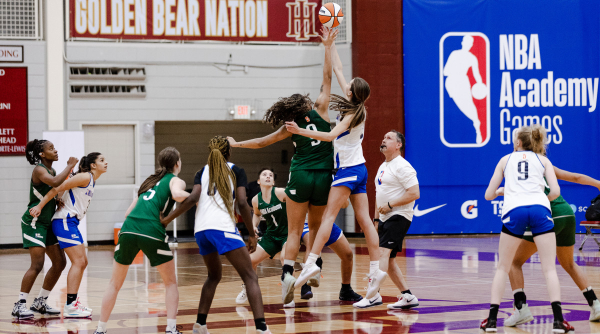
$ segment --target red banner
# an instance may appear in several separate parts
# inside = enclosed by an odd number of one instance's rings
[[[28,112],[27,81],[27,67],[0,67],[0,156],[17,155],[25,155],[25,148],[28,137]]]
[[[86,38],[172,40],[201,40],[263,42],[319,42],[318,33],[321,25],[318,19],[318,12],[321,6],[321,0],[207,0],[70,0],[70,36],[74,38]]]

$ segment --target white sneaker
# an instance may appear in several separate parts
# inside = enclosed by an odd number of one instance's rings
[[[200,325],[199,323],[195,323],[193,326],[193,334],[209,334],[208,330],[207,329],[207,325]]]
[[[505,319],[504,324],[505,327],[512,327],[532,321],[533,317],[531,312],[528,307],[528,304],[523,304],[520,310],[515,307],[513,313],[509,317]]]
[[[396,303],[387,305],[388,309],[407,309],[418,306],[419,304],[417,297],[411,294],[406,293],[398,296],[398,300]]]
[[[594,299],[591,309],[589,321],[596,321],[600,320],[600,301],[596,299],[595,301]]]
[[[295,303],[292,299],[292,302],[283,305],[284,308],[293,308],[295,307]]]
[[[246,284],[242,284],[242,290],[238,295],[236,298],[236,304],[243,304],[247,303],[248,299],[246,290],[245,285]]]
[[[183,334],[180,331],[175,328],[169,329],[167,326],[167,330],[166,328],[165,334]]]
[[[393,309],[389,310],[388,310],[387,314],[395,316],[399,319],[397,320],[402,323],[402,326],[410,326],[417,322],[418,320],[418,313],[416,312],[404,312],[399,310]]]
[[[66,304],[64,307],[63,313],[63,317],[68,318],[84,318],[91,317],[92,314],[91,311],[87,311],[79,302],[77,298],[77,300],[71,304]]]
[[[378,294],[381,283],[384,281],[387,276],[387,273],[382,271],[378,268],[376,271],[368,275],[369,281],[367,292],[365,298],[367,299],[371,299],[377,294]]]
[[[284,278],[281,283],[282,285],[282,298],[283,304],[288,304],[293,301],[294,297],[294,293],[296,278],[288,273],[284,274]]]
[[[318,273],[320,273],[320,269],[315,263],[309,265],[305,265],[298,278],[295,282],[295,288],[301,287],[303,285],[312,277],[316,275]]]
[[[14,306],[11,315],[19,319],[25,319],[32,318],[34,317],[34,313],[28,309],[27,310],[26,303],[22,303],[19,301],[14,304]]]
[[[268,329],[264,331],[260,330],[257,329],[256,332],[258,334],[272,334],[271,331],[267,328]]]
[[[60,315],[60,310],[53,308],[49,305],[47,303],[47,297],[36,297],[30,308],[31,311],[44,315]]]
[[[374,297],[370,299],[368,298],[364,298],[358,302],[357,302],[352,305],[356,308],[366,308],[381,305],[382,303],[382,298],[381,296],[378,292]]]
[[[307,284],[308,285],[312,287],[318,288],[320,285],[321,274],[321,270],[319,270],[319,272],[313,276],[308,279]]]

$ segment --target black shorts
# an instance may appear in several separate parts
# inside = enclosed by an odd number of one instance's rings
[[[403,241],[410,227],[411,223],[408,219],[400,215],[394,215],[387,220],[380,223],[378,228],[379,232],[379,247],[391,249],[390,258],[395,258],[398,252],[402,252],[402,247]]]

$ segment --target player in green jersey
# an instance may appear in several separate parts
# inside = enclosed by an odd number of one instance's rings
[[[590,321],[600,321],[600,303],[585,274],[573,259],[576,227],[576,221],[574,213],[571,207],[561,196],[550,202],[556,238],[557,256],[560,264],[571,277],[583,294],[591,308]],[[514,296],[514,313],[504,321],[504,326],[511,327],[531,321],[533,317],[526,303],[526,296],[523,290],[524,286],[524,278],[522,270],[522,266],[537,250],[531,233],[526,232],[518,248],[509,273],[509,277]],[[553,166],[557,179],[597,187],[600,191],[600,181],[582,174],[572,173]],[[497,193],[503,195],[503,188],[499,188]]]
[[[274,128],[280,126],[278,130],[271,134],[264,137],[237,142],[233,138],[228,137],[232,147],[238,147],[255,149],[262,148],[287,138],[291,137],[296,149],[290,168],[290,177],[285,191],[289,199],[287,203],[288,231],[284,264],[282,270],[282,298],[285,305],[293,300],[295,279],[293,275],[293,266],[299,251],[300,239],[307,211],[309,216],[308,223],[311,231],[318,231],[323,213],[325,209],[332,180],[333,158],[333,145],[329,142],[324,142],[293,134],[287,131],[285,125],[281,126],[285,121],[295,121],[299,127],[325,132],[331,130],[328,108],[330,97],[332,74],[331,48],[337,36],[338,31],[323,27],[321,39],[325,48],[325,58],[323,70],[323,79],[319,96],[314,103],[309,99],[307,95],[295,94],[289,97],[281,98],[265,112],[265,122],[271,124]],[[309,236],[314,240],[315,232]]]
[[[107,332],[106,325],[113,309],[119,292],[127,275],[129,267],[140,250],[148,257],[150,264],[158,270],[165,286],[165,302],[167,310],[167,321],[166,334],[181,334],[176,328],[176,318],[179,298],[176,275],[176,270],[172,253],[167,242],[166,225],[161,224],[161,215],[167,215],[173,207],[174,202],[182,202],[190,195],[185,190],[186,183],[176,176],[180,173],[182,165],[179,152],[174,147],[168,147],[159,152],[158,159],[160,167],[156,172],[145,180],[140,187],[138,194],[126,212],[126,219],[121,230],[118,243],[115,249],[112,277],[103,298],[100,319],[95,334],[103,334]]]
[[[29,202],[27,210],[22,216],[20,224],[22,231],[23,247],[29,250],[31,265],[23,277],[18,301],[14,305],[12,316],[21,319],[34,317],[33,311],[41,314],[58,315],[61,311],[51,308],[46,302],[49,295],[59,278],[66,265],[66,260],[64,252],[60,250],[56,236],[52,233],[51,223],[56,207],[56,203],[53,199],[37,218],[29,214],[29,209],[35,207],[52,188],[60,186],[68,176],[70,171],[77,163],[78,159],[73,157],[69,158],[66,167],[58,176],[52,166],[53,162],[58,160],[58,153],[51,141],[34,139],[26,144],[26,157],[28,162],[35,167],[31,175]],[[49,257],[53,265],[46,274],[44,280],[40,294],[34,301],[30,311],[26,306],[26,299],[37,277],[43,268],[46,253]]]

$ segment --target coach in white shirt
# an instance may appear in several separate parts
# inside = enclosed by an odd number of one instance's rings
[[[378,229],[380,242],[379,247],[381,254],[379,262],[379,269],[371,279],[367,293],[377,293],[381,283],[388,274],[401,293],[398,302],[387,306],[391,309],[404,309],[418,306],[418,300],[410,291],[400,269],[395,261],[396,253],[402,250],[402,244],[412,221],[415,202],[420,196],[419,186],[415,169],[401,156],[401,152],[404,148],[405,138],[400,132],[393,130],[385,134],[380,149],[386,159],[379,168],[375,179],[376,191],[376,204],[375,221],[379,223]]]

